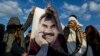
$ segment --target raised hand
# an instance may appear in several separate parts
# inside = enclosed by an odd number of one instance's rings
[[[36,43],[41,47],[43,45],[47,44],[48,46],[48,42],[44,39],[43,35],[45,34],[43,32],[39,32],[39,34],[38,32],[35,38]]]

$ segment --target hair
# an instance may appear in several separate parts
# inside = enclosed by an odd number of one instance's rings
[[[54,23],[55,21],[56,27],[57,25],[57,20],[56,22],[57,17],[54,15],[56,14],[54,10],[51,8],[47,8],[46,11],[46,13],[41,16],[39,21],[40,23],[42,19],[45,18],[45,21],[52,20]]]
[[[75,17],[77,20],[77,16],[75,15],[71,15],[68,17]]]
[[[90,41],[94,40],[95,39],[100,40],[100,35],[98,31],[94,26],[90,25],[86,27],[85,32],[87,35],[86,36],[87,40]],[[92,31],[87,34],[88,29],[88,28],[92,29],[90,30]]]
[[[56,19],[54,16],[54,15],[47,13],[45,13],[45,14],[41,16],[40,21],[40,23],[42,19],[45,18],[45,22],[47,20],[51,20]]]
[[[90,25],[86,27],[85,31],[87,31],[89,27],[91,30],[91,32],[89,33],[93,34],[91,33],[95,34],[93,33],[98,34],[100,33],[98,31],[94,26]]]
[[[17,25],[13,24],[11,25],[7,25],[7,27],[6,32],[13,33],[13,30],[17,30],[19,27],[21,30],[22,25]]]

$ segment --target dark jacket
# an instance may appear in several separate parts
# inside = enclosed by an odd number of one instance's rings
[[[28,49],[30,41],[30,36],[28,34],[25,38],[25,46],[27,53],[28,51]]]
[[[67,56],[68,55],[67,52],[67,48],[65,40],[63,35],[59,34],[55,42],[51,45],[49,45],[48,49],[47,56]],[[39,52],[40,48],[37,44],[34,39],[32,39],[30,45],[30,49],[29,54],[31,55],[35,55]]]
[[[0,24],[0,56],[2,56],[3,52],[4,54],[4,50],[3,39],[5,30],[5,26],[2,24]]]
[[[94,35],[94,32],[93,34],[89,34],[86,36],[88,43],[88,45],[90,45],[92,49],[94,56],[98,56],[100,52],[100,37],[97,33],[97,35]]]

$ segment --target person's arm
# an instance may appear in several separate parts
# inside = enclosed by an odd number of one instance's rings
[[[48,43],[43,37],[44,33],[43,32],[39,32],[36,38],[35,39],[36,43],[40,46],[40,49],[36,55],[37,56],[47,56],[48,48]]]
[[[30,43],[30,46],[29,55],[42,56],[40,55],[45,56],[47,56],[48,46],[48,44],[45,44],[41,45],[41,48],[35,41],[35,39],[32,39]]]
[[[39,51],[36,56],[47,56],[48,48],[48,44],[43,44],[45,45],[42,45]]]
[[[34,7],[33,10],[30,12],[28,17],[24,25],[22,27],[22,31],[23,29],[24,33],[31,24],[33,20],[33,17],[35,9]]]

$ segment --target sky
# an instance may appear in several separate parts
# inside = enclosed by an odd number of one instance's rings
[[[32,9],[33,8],[37,6],[38,7],[44,8],[46,7],[48,2],[51,3],[51,4],[55,9],[56,10],[61,23],[64,25],[67,25],[68,21],[68,17],[71,15],[76,15],[78,19],[78,20],[82,25],[83,23],[83,30],[87,27],[85,26],[91,25],[95,26],[100,32],[100,0],[0,0],[0,23],[4,24],[6,26],[10,17],[15,16],[19,17],[19,18],[21,22],[21,24],[24,24],[27,18],[29,13]],[[29,30],[32,28],[30,27],[28,30]]]

